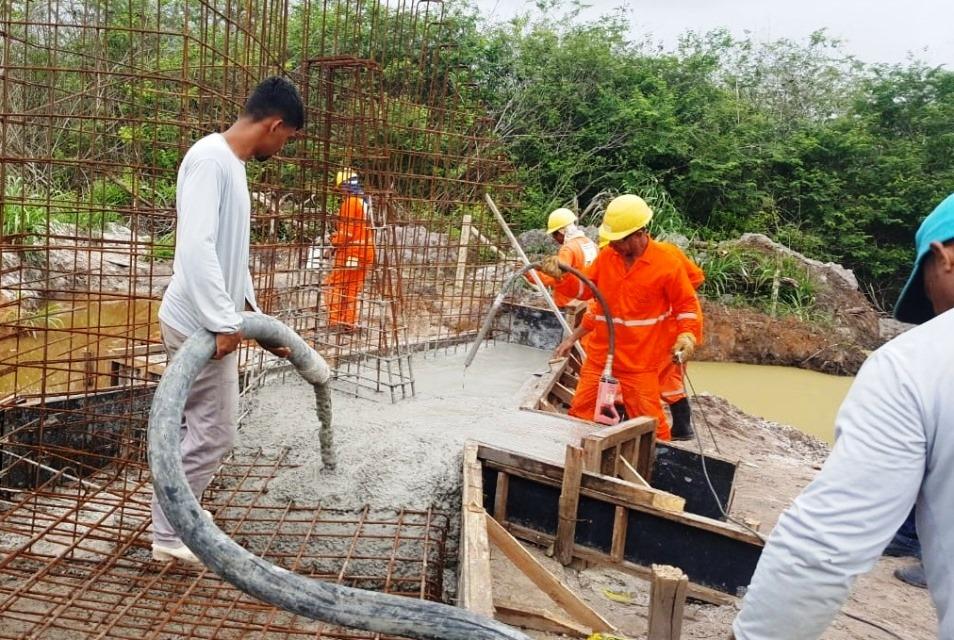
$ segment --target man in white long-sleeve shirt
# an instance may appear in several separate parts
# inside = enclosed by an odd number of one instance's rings
[[[942,202],[922,224],[916,235],[917,259],[894,312],[900,320],[921,324],[877,350],[862,367],[836,419],[836,443],[822,471],[780,518],[763,553],[733,628],[738,640],[799,640],[819,638],[847,597],[857,575],[869,571],[915,503],[927,583],[939,614],[939,638],[954,639],[954,414],[954,254],[954,194]]]
[[[272,77],[262,81],[248,98],[243,115],[223,134],[213,133],[196,142],[185,155],[177,179],[177,226],[173,276],[160,304],[159,315],[163,342],[170,357],[194,331],[204,328],[216,335],[216,353],[194,383],[185,407],[181,446],[184,470],[193,492],[199,500],[224,454],[231,449],[236,434],[239,388],[236,350],[242,340],[240,312],[247,308],[258,311],[249,270],[250,200],[244,163],[252,158],[262,162],[278,152],[291,136],[304,125],[304,108],[296,88],[284,78]],[[183,545],[153,497],[153,557],[158,560],[180,560],[198,564],[196,556]],[[269,350],[285,358],[288,350],[280,347]]]

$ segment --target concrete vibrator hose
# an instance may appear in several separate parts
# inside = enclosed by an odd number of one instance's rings
[[[497,314],[512,286],[530,270],[540,268],[540,263],[532,263],[523,267],[512,275],[503,285],[500,292],[496,297],[484,321],[480,327],[477,335],[465,360],[465,368],[471,365]],[[615,350],[615,329],[613,319],[608,305],[602,294],[593,282],[581,271],[560,261],[558,265],[560,269],[575,276],[589,288],[600,305],[607,321],[608,331],[608,355],[603,372],[611,372]]]
[[[529,640],[524,634],[493,620],[449,605],[335,585],[302,576],[274,565],[239,546],[202,513],[201,507],[186,481],[180,454],[180,427],[187,396],[194,381],[215,350],[215,338],[211,332],[200,330],[187,339],[166,370],[155,393],[149,420],[148,451],[154,490],[162,510],[186,546],[211,570],[244,592],[290,612],[334,625],[418,639],[451,640]],[[243,313],[242,333],[245,337],[291,348],[290,361],[306,381],[314,385],[317,401],[317,413],[323,429],[330,429],[331,405],[328,383],[331,373],[327,363],[292,330],[274,318],[254,313]]]

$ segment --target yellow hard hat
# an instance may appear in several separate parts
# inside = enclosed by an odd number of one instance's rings
[[[566,208],[558,208],[549,214],[547,233],[551,234],[562,229],[567,226],[574,223],[577,219],[575,214],[570,210]]]
[[[624,194],[612,200],[606,209],[602,224],[599,229],[600,236],[609,242],[621,239],[645,227],[653,217],[653,212],[644,200],[638,196],[630,194]]]
[[[610,240],[602,234],[601,230],[598,235],[598,247],[601,249],[605,248],[609,244]]]
[[[341,186],[341,184],[347,181],[351,181],[358,178],[358,174],[354,170],[350,168],[345,168],[344,170],[338,171],[336,175],[335,186]]]

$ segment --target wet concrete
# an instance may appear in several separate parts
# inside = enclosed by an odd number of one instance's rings
[[[282,474],[271,483],[270,494],[275,499],[319,501],[330,507],[350,508],[362,506],[422,509],[432,505],[457,509],[460,474],[460,455],[467,440],[475,440],[555,461],[563,461],[565,444],[577,441],[588,428],[560,418],[518,410],[523,387],[531,382],[533,373],[547,371],[548,352],[502,342],[483,347],[467,373],[463,369],[466,347],[414,357],[417,397],[394,404],[334,394],[334,438],[338,465],[334,471],[323,469],[312,389],[292,372],[283,383],[275,381],[258,390],[252,400],[252,412],[240,430],[240,447],[290,448],[290,461],[301,466]]]

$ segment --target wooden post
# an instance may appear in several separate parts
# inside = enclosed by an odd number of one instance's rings
[[[559,500],[559,515],[557,531],[555,542],[555,557],[565,566],[569,565],[573,559],[576,526],[579,497],[583,468],[583,449],[568,444],[566,448],[564,471],[561,494]]]
[[[495,520],[502,523],[506,522],[507,503],[509,492],[509,475],[502,471],[498,471],[497,478],[496,491],[493,516]]]
[[[462,289],[466,273],[466,266],[468,254],[468,247],[470,240],[471,223],[472,217],[468,214],[463,216],[459,245],[456,279],[456,285],[459,292]]]
[[[459,585],[459,605],[470,611],[492,617],[494,612],[490,563],[490,551],[486,521],[486,513],[482,505],[483,497],[482,468],[477,458],[477,445],[470,443],[464,449],[463,466],[461,551],[461,565]]]
[[[652,567],[652,578],[650,594],[650,602],[649,625],[647,640],[680,640],[682,627],[683,612],[688,584],[688,578],[680,569],[667,565],[654,565]]]

